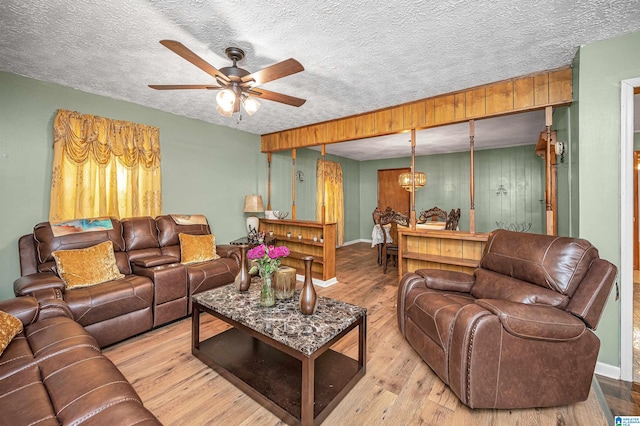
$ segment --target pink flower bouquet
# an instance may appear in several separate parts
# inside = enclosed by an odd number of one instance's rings
[[[257,268],[261,277],[264,277],[276,271],[280,265],[280,258],[288,256],[290,253],[289,249],[285,246],[267,246],[262,244],[248,251],[247,256],[248,258],[257,262],[257,266],[254,265],[249,272],[253,274]]]

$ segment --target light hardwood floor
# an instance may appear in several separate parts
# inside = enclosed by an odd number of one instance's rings
[[[396,315],[397,269],[391,265],[386,275],[377,265],[375,250],[364,242],[337,249],[337,276],[339,283],[327,288],[316,287],[320,294],[368,308],[367,341],[367,374],[325,420],[324,425],[578,425],[606,425],[607,421],[593,387],[587,401],[572,406],[544,409],[510,410],[472,410],[461,404],[457,398],[436,376],[403,338],[397,328]],[[280,420],[192,356],[190,352],[191,321],[186,319],[155,330],[105,349],[105,353],[132,383],[147,407],[166,425],[270,425],[283,424]],[[227,328],[222,322],[203,313],[201,339],[206,338]],[[353,332],[333,348],[353,357],[357,356],[357,336]]]

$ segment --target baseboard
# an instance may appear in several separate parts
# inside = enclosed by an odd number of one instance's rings
[[[336,277],[334,277],[328,280],[321,280],[316,278],[312,278],[312,284],[321,287],[328,287],[337,283],[338,282]],[[298,274],[296,276],[296,280],[304,282],[306,276]]]
[[[621,374],[620,367],[615,366],[607,364],[601,362],[597,362],[595,370],[595,373],[615,380],[620,380]]]
[[[346,242],[344,242],[342,246],[345,246],[360,243],[364,242],[367,243],[372,243],[372,240],[370,239],[355,239],[357,240],[353,240]]]

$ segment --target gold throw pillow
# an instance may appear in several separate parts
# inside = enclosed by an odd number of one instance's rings
[[[123,278],[117,265],[111,240],[89,247],[82,249],[58,250],[52,253],[55,260],[59,276],[64,281],[66,289],[85,287]]]
[[[181,264],[189,264],[203,262],[220,258],[216,253],[215,234],[197,235],[179,233],[181,257]]]
[[[0,356],[5,349],[16,335],[22,332],[23,328],[22,322],[14,316],[0,310]]]

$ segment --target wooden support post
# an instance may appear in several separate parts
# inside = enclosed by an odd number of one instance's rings
[[[415,154],[416,136],[416,132],[415,128],[411,130],[411,162],[412,184],[412,190],[410,194],[410,201],[411,205],[410,212],[411,230],[416,230],[415,196],[416,189],[415,184]],[[400,260],[397,261],[400,262]]]
[[[325,194],[326,190],[325,189],[325,163],[326,149],[326,145],[322,144],[321,150],[322,162],[322,171],[321,169],[322,175],[322,202],[321,219],[321,223],[325,225],[326,217]]]
[[[271,167],[272,153],[268,151],[267,155],[268,167],[268,179],[267,198],[267,210],[271,210]]]
[[[474,149],[475,127],[475,121],[470,119],[469,123],[470,145],[470,211],[469,215],[470,223],[470,233],[475,235],[475,187],[474,164]]]
[[[551,138],[552,116],[552,107],[548,105],[545,109],[546,140],[545,164],[546,174],[545,172],[546,182],[545,196],[546,206],[546,231],[547,235],[554,235],[554,227],[552,203],[551,180]]]
[[[292,220],[296,220],[296,207],[295,200],[296,196],[295,183],[295,177],[296,155],[296,148],[292,149]]]

